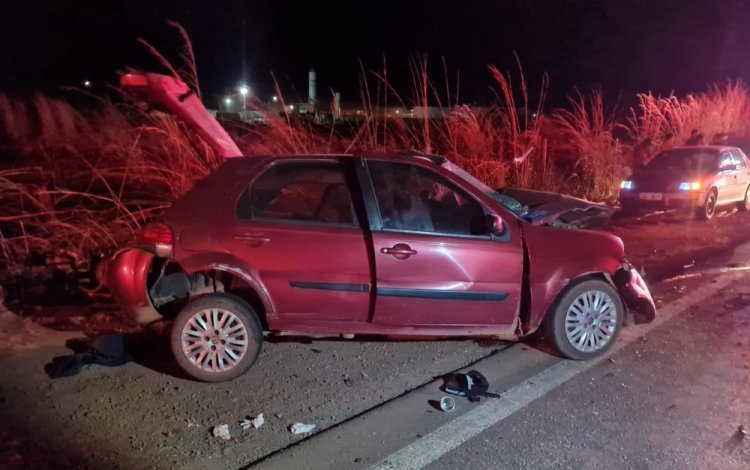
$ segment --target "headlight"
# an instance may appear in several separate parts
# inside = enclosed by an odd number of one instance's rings
[[[622,189],[629,190],[633,189],[634,186],[633,181],[627,180],[621,182],[620,187]]]
[[[686,191],[695,191],[700,190],[701,186],[700,182],[696,181],[692,181],[694,182],[681,182],[679,186],[679,190]]]

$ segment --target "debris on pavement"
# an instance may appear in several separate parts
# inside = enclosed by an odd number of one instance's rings
[[[240,422],[240,425],[243,430],[247,430],[251,427],[257,429],[261,427],[265,422],[264,416],[261,412],[257,417],[253,418],[247,417]]]
[[[448,412],[452,412],[455,408],[455,402],[452,398],[445,396],[447,397],[443,397],[440,401],[440,409],[443,411]]]
[[[301,434],[308,433],[314,430],[316,426],[315,424],[306,424],[297,422],[290,426],[290,432],[293,434]]]
[[[213,436],[225,440],[231,440],[231,435],[229,430],[229,426],[226,424],[222,424],[214,427],[212,431]]]
[[[739,425],[737,431],[737,435],[742,438],[746,438],[748,434],[748,432],[744,425]]]
[[[489,383],[485,376],[476,370],[472,370],[467,373],[457,373],[449,374],[443,377],[444,383],[441,389],[445,392],[460,396],[466,396],[470,402],[480,401],[482,396],[487,397],[498,398],[501,396],[494,393],[488,392]]]

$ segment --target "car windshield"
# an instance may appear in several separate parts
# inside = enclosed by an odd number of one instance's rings
[[[528,207],[524,205],[520,202],[491,188],[461,168],[446,159],[441,165],[444,168],[458,176],[470,184],[481,190],[482,192],[501,204],[517,216],[524,219],[528,212]]]
[[[702,149],[674,149],[659,153],[647,166],[646,168],[650,170],[663,170],[701,172],[711,172],[716,171],[718,160],[718,153],[714,151]]]

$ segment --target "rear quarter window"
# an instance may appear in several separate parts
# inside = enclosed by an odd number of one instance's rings
[[[236,213],[240,219],[291,221],[302,222],[354,225],[355,219],[351,196],[346,180],[343,166],[336,162],[321,162],[281,162],[268,169],[247,188],[238,202]]]

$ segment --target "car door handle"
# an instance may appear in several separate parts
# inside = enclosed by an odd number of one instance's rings
[[[259,246],[270,242],[270,238],[267,237],[262,234],[239,234],[234,236],[233,235],[233,239],[242,243],[246,244],[250,246]]]
[[[409,256],[416,255],[417,251],[412,249],[408,244],[399,243],[390,248],[385,247],[380,249],[381,253],[391,255],[398,259],[402,260],[408,258]]]

